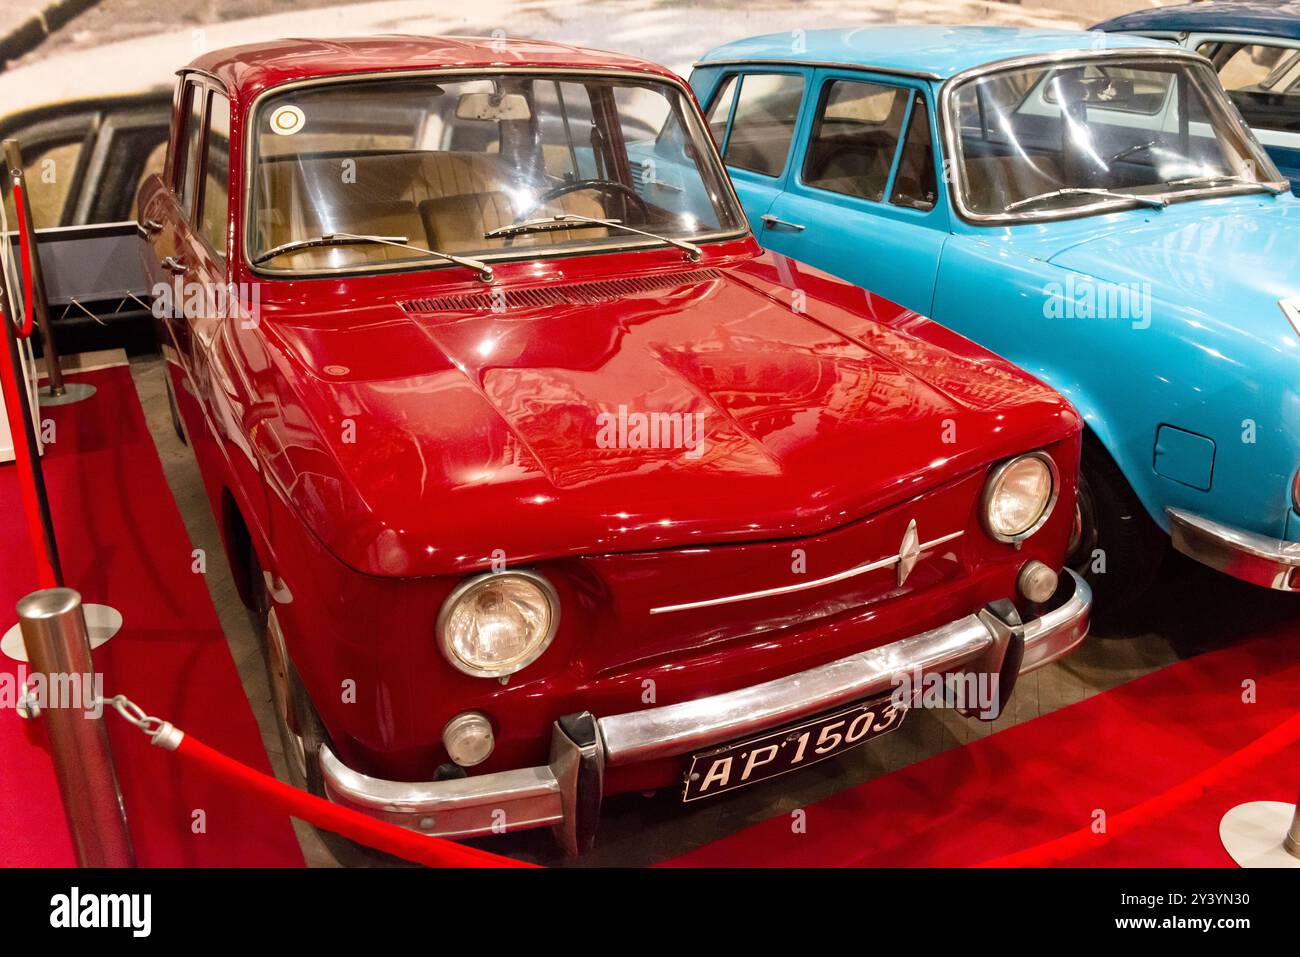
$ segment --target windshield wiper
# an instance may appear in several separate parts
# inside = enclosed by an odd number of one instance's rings
[[[1285,185],[1277,182],[1253,180],[1237,174],[1219,174],[1185,178],[1165,183],[1166,187],[1174,187],[1203,184],[1208,185],[1219,182],[1227,182],[1244,185],[1257,186],[1266,190],[1275,195],[1290,192],[1289,184]]]
[[[1015,209],[1058,196],[1093,195],[1135,202],[1157,208],[1165,208],[1168,204],[1168,200],[1157,196],[1146,196],[1091,187],[1065,187],[1018,200],[1005,206],[1003,212],[1009,212]]]
[[[691,261],[698,261],[703,253],[700,247],[690,242],[660,235],[630,226],[618,220],[582,216],[577,214],[560,214],[553,216],[521,221],[493,229],[484,234],[484,238],[498,238],[532,232],[569,228],[575,225],[579,226],[617,228],[661,241],[684,250]]]
[[[319,236],[289,241],[276,246],[252,260],[254,265],[259,265],[287,252],[311,248],[362,243],[368,243],[398,247],[450,262],[475,271],[483,281],[490,282],[493,277],[493,270],[491,266],[479,260],[430,249],[409,245],[407,236],[386,236],[335,232]]]

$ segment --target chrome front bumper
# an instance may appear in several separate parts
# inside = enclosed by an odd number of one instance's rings
[[[1170,520],[1173,545],[1180,552],[1212,568],[1248,582],[1281,591],[1300,591],[1300,543],[1284,541],[1233,528],[1184,510],[1171,508],[1166,510]]]
[[[334,802],[419,832],[456,838],[551,825],[567,852],[577,854],[591,845],[599,816],[605,768],[679,756],[766,730],[842,705],[891,693],[904,677],[964,670],[1003,674],[1003,682],[1036,669],[1070,652],[1088,633],[1092,595],[1087,583],[1068,571],[1044,615],[1022,623],[1008,601],[997,602],[979,612],[937,628],[792,675],[711,697],[600,718],[585,713],[563,717],[554,724],[549,765],[435,782],[394,782],[366,776],[348,768],[324,745],[318,754],[327,793]]]

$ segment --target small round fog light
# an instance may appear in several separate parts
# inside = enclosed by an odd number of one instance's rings
[[[1018,578],[1018,586],[1021,593],[1028,600],[1040,604],[1050,599],[1057,589],[1059,575],[1048,566],[1036,560],[1031,560],[1022,569]]]
[[[462,767],[471,767],[479,764],[489,757],[494,747],[494,737],[491,724],[488,718],[479,712],[465,712],[451,719],[444,728],[442,734],[443,743],[452,761]]]

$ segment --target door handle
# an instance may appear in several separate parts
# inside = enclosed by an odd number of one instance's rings
[[[161,265],[168,271],[176,275],[183,275],[188,272],[188,266],[178,259],[172,256],[166,256],[161,261]]]
[[[149,218],[141,219],[137,224],[137,230],[142,237],[147,239],[151,237],[162,229],[163,224],[156,220]]]
[[[804,231],[806,227],[803,225],[782,220],[770,214],[764,214],[761,219],[765,226],[771,229],[785,229],[798,232]]]

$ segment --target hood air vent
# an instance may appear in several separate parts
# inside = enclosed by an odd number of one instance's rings
[[[506,310],[595,303],[652,292],[657,290],[713,280],[720,277],[720,273],[712,268],[686,272],[598,281],[564,286],[552,286],[504,290],[504,305]],[[463,295],[416,299],[399,302],[400,307],[409,314],[427,314],[453,311],[460,312],[491,311],[495,302],[501,300],[490,291]]]

